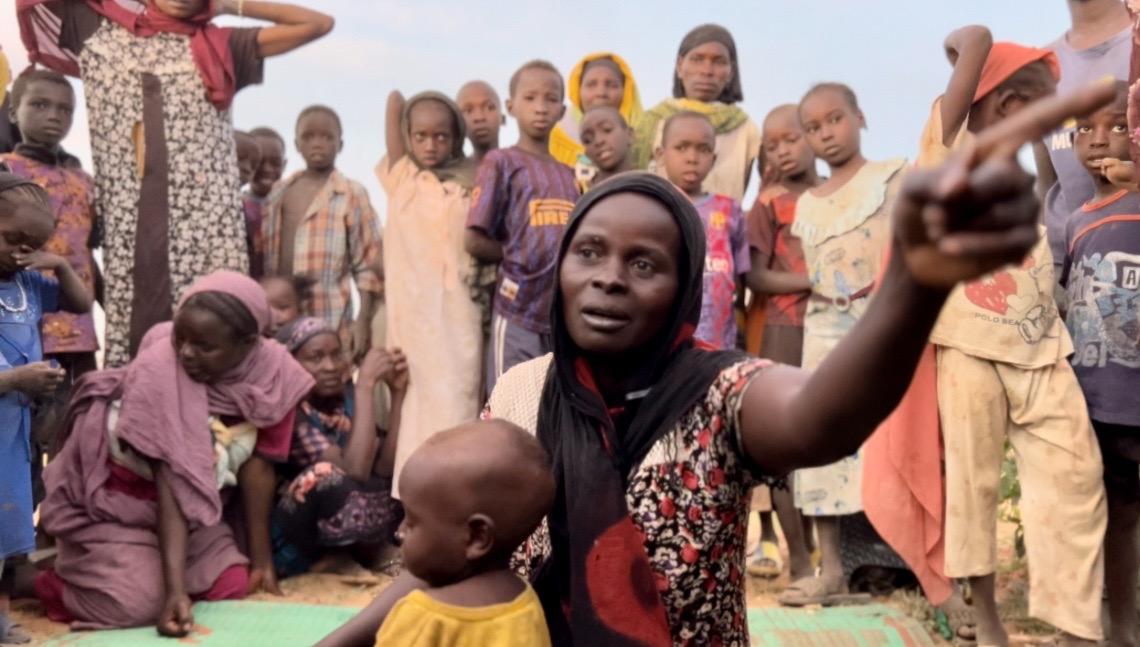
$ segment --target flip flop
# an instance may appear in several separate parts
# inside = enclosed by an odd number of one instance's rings
[[[762,541],[755,559],[748,564],[747,571],[752,576],[770,579],[779,577],[783,570],[783,561],[777,544],[772,541]]]
[[[9,617],[5,615],[0,615],[0,645],[12,645],[29,644],[31,641],[31,636],[24,631],[20,625],[13,623]]]
[[[944,619],[949,635],[942,636],[958,647],[976,646],[976,613],[973,607],[964,604],[961,608],[954,609],[948,612],[938,608],[937,613],[941,616],[940,620]],[[964,630],[968,630],[969,635],[964,635]],[[988,647],[985,645],[979,645],[976,647]]]
[[[817,605],[825,607],[847,604],[858,604],[870,602],[872,598],[871,594],[861,593],[852,594],[845,591],[830,592],[825,589],[822,579],[817,577],[806,577],[794,582],[778,596],[777,600],[780,605],[794,608]]]

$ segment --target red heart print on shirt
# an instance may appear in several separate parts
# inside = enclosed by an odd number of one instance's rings
[[[1011,274],[1007,272],[999,272],[966,285],[964,290],[966,298],[972,303],[979,307],[1004,316],[1008,309],[1007,297],[1017,293],[1017,283]]]

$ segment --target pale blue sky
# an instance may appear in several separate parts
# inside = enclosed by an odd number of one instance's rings
[[[706,21],[728,26],[737,40],[745,96],[744,107],[758,122],[773,105],[796,101],[813,82],[836,80],[848,83],[857,92],[871,128],[864,136],[864,152],[872,158],[914,155],[917,139],[933,98],[942,90],[949,72],[940,44],[950,30],[968,23],[988,24],[997,39],[1042,45],[1059,37],[1069,26],[1065,0],[957,0],[948,3],[911,0],[703,0],[688,3],[648,0],[618,0],[461,2],[437,0],[325,0],[316,6],[338,19],[335,31],[324,39],[297,52],[267,61],[265,85],[244,90],[235,101],[234,122],[238,128],[271,125],[291,140],[295,115],[309,103],[326,103],[342,114],[346,145],[337,166],[366,185],[379,212],[387,203],[371,169],[383,153],[383,117],[386,94],[395,87],[406,94],[432,88],[452,95],[466,79],[483,78],[505,94],[508,78],[521,63],[535,57],[547,58],[565,72],[583,55],[598,50],[614,50],[630,62],[646,108],[670,94],[676,47],[687,30]],[[25,63],[14,19],[14,0],[0,0],[0,42],[17,73]],[[82,113],[66,145],[82,156],[88,152]],[[510,145],[516,133],[509,123],[501,141]],[[288,170],[296,170],[300,157],[290,149]]]

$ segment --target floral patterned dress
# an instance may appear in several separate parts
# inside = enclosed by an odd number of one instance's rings
[[[333,463],[322,460],[326,450],[334,446],[344,449],[352,429],[352,391],[350,387],[343,402],[332,411],[321,411],[304,401],[297,410],[289,462],[283,469],[286,478],[279,492],[280,498],[273,519],[274,562],[279,573],[286,576],[302,573],[328,548],[361,544],[375,544],[390,541],[403,516],[402,505],[391,496],[391,481],[374,476],[366,480],[355,479]]]
[[[139,38],[114,22],[101,18],[82,3],[68,2],[64,4],[65,47],[77,53],[84,85],[96,179],[97,210],[105,223],[104,270],[106,285],[106,359],[109,366],[124,365],[137,349],[143,335],[153,324],[169,319],[180,294],[194,279],[223,268],[245,272],[249,264],[230,111],[219,111],[210,101],[191,55],[188,35],[166,33]],[[262,60],[257,50],[257,29],[234,29],[229,40],[238,89],[261,80]]]
[[[631,520],[642,535],[676,645],[719,645],[745,647],[749,644],[745,598],[744,556],[751,487],[760,484],[740,446],[738,421],[742,398],[753,377],[772,363],[752,358],[727,367],[711,385],[705,398],[680,418],[673,431],[663,436],[629,477],[626,498]],[[482,416],[506,419],[535,433],[541,395],[552,356],[548,355],[519,365],[501,377]],[[545,522],[515,555],[520,571],[529,572],[550,554],[549,535]]]

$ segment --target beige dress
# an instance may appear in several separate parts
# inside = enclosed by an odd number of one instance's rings
[[[809,369],[817,368],[864,313],[870,300],[869,290],[879,273],[882,258],[888,242],[891,207],[901,185],[905,160],[896,159],[882,162],[867,162],[848,183],[829,196],[819,197],[807,191],[798,199],[792,232],[801,239],[813,293],[805,313],[803,367]],[[796,506],[809,516],[836,516],[862,512],[862,470],[861,451],[828,466],[800,470],[795,473]]]
[[[471,298],[466,275],[474,266],[463,245],[471,191],[451,181],[442,182],[431,172],[420,170],[406,155],[390,166],[385,157],[375,171],[390,200],[383,235],[383,263],[385,275],[388,347],[403,349],[409,363],[409,386],[402,409],[392,493],[398,494],[396,486],[404,461],[431,435],[477,417],[481,404],[481,360],[483,356],[482,315],[478,306]]]

